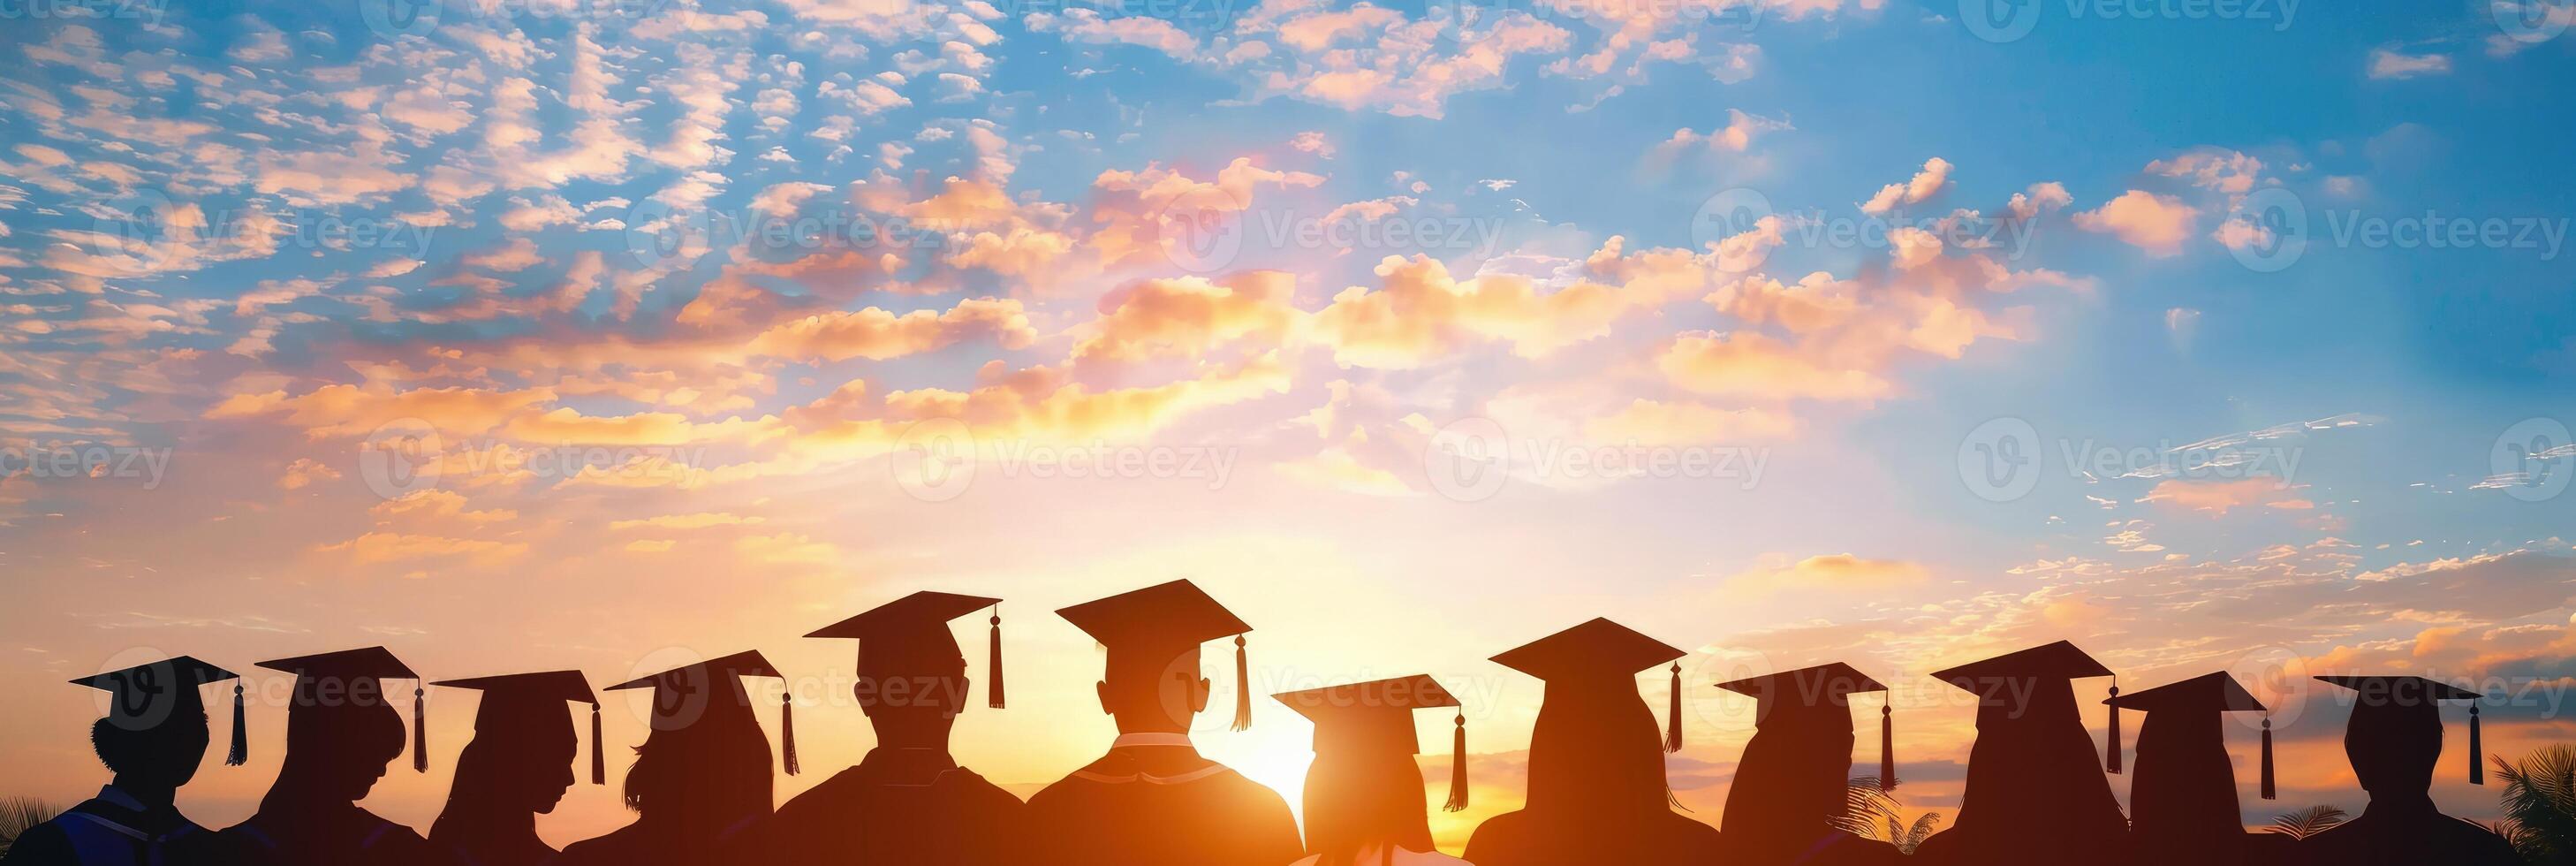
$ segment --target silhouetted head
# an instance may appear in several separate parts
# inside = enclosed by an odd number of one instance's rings
[[[70,682],[107,692],[107,713],[92,726],[91,739],[95,753],[116,777],[118,784],[137,793],[173,790],[194,778],[210,740],[208,718],[199,688],[205,684],[235,678],[235,674],[185,655],[173,658],[75,680]]]
[[[1103,710],[1115,718],[1122,733],[1175,733],[1188,731],[1191,719],[1207,707],[1211,686],[1201,673],[1201,644],[1233,635],[1238,645],[1237,728],[1249,724],[1250,708],[1240,637],[1251,628],[1191,583],[1183,579],[1062,609],[1057,612],[1107,648],[1106,675],[1096,688]]]
[[[157,724],[148,726],[129,726],[112,717],[102,717],[92,725],[91,740],[95,753],[121,783],[141,788],[176,788],[189,782],[198,770],[210,741],[209,722],[201,705],[193,709],[170,713]]]
[[[1414,711],[1424,709],[1456,710],[1461,704],[1447,689],[1429,676],[1414,676],[1290,692],[1273,696],[1315,723],[1314,760],[1309,769],[1304,790],[1307,849],[1320,856],[1324,866],[1352,866],[1359,852],[1376,847],[1390,855],[1396,847],[1423,853],[1435,851],[1428,828],[1423,778],[1414,756],[1420,751]],[[1462,746],[1452,760],[1464,760]]]
[[[1650,813],[1670,814],[1664,760],[1666,739],[1636,687],[1637,672],[1681,659],[1685,652],[1606,619],[1595,619],[1493,657],[1494,661],[1547,682],[1532,736],[1527,800],[1531,808],[1603,816],[1635,816]]]
[[[494,725],[477,724],[476,734],[459,757],[450,799],[468,800],[498,812],[551,813],[576,780],[572,765],[580,750],[576,733],[560,702],[548,702],[545,713],[517,714],[511,723]]]
[[[747,706],[711,706],[696,722],[683,727],[656,727],[637,750],[637,759],[624,780],[623,803],[649,821],[718,832],[748,817],[769,813],[773,805],[772,758],[768,742]]]
[[[2444,732],[2439,706],[2444,701],[2477,701],[2482,695],[2435,680],[2408,676],[2322,676],[2317,679],[2352,691],[2355,702],[2343,743],[2359,782],[2375,801],[2399,802],[2427,798],[2443,744]]]
[[[1760,847],[1803,847],[1848,813],[1848,780],[1855,737],[1849,698],[1853,693],[1886,691],[1886,686],[1840,662],[1717,684],[1719,688],[1756,698],[1756,733],[1747,744],[1727,796],[1724,822],[1728,835]]]
[[[281,778],[291,778],[305,790],[326,799],[354,802],[365,798],[393,760],[404,752],[407,732],[401,714],[379,699],[330,703],[299,703],[288,712],[287,752]]]
[[[955,718],[963,710],[969,688],[964,657],[949,625],[952,620],[992,608],[992,665],[999,666],[999,599],[921,590],[808,634],[809,638],[859,640],[858,677],[852,693],[877,732],[879,745],[903,748],[944,748]]]

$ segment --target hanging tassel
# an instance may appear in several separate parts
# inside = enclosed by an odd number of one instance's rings
[[[1003,662],[1001,620],[996,606],[990,620],[988,668],[989,666],[988,707],[994,709],[1006,709],[1006,692]]]
[[[799,775],[800,767],[794,737],[792,692],[782,693],[781,735],[784,770],[789,775]]]
[[[1230,729],[1237,732],[1248,730],[1252,723],[1252,709],[1251,692],[1249,688],[1248,661],[1246,651],[1246,639],[1241,635],[1235,637],[1237,685],[1235,715]]]
[[[1467,763],[1467,743],[1465,727],[1466,721],[1462,711],[1456,716],[1453,737],[1453,764],[1449,797],[1443,811],[1456,812],[1466,809],[1469,804],[1469,793]]]
[[[1890,698],[1891,704],[1882,704],[1882,757],[1879,776],[1880,780],[1880,791],[1891,792],[1898,786],[1893,751],[1892,716],[1892,694]]]
[[[425,689],[416,685],[413,719],[414,734],[413,749],[414,757],[413,764],[416,772],[425,773],[427,768],[425,709]]]
[[[2484,777],[2479,708],[2473,704],[2470,708],[2470,730],[2469,743],[2470,783],[2474,785],[2484,785]]]
[[[2277,800],[2274,762],[2273,735],[2270,718],[2263,721],[2261,735],[2260,794],[2263,800]]]
[[[600,705],[592,704],[590,712],[592,750],[590,771],[592,785],[605,785],[604,741]]]
[[[226,761],[227,766],[241,766],[247,761],[247,740],[243,686],[236,680],[233,696],[231,741]]]
[[[2109,710],[2108,739],[2105,754],[2105,770],[2111,774],[2121,774],[2123,770],[2123,752],[2121,720],[2121,707],[2114,702]],[[2115,702],[2120,693],[2115,680],[2109,691],[2110,698]]]
[[[1683,688],[1681,680],[1681,667],[1676,661],[1671,668],[1670,694],[1668,708],[1668,723],[1664,750],[1669,753],[1676,753],[1681,750],[1683,742],[1682,714],[1683,708]]]

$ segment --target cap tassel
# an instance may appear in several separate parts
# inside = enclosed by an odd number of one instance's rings
[[[1456,716],[1453,737],[1453,761],[1449,797],[1443,808],[1450,813],[1465,810],[1469,804],[1469,791],[1467,767],[1467,755],[1466,720],[1462,711]]]
[[[244,704],[244,689],[237,679],[233,694],[231,741],[226,761],[226,766],[240,766],[247,762],[247,737]]]
[[[797,775],[801,772],[795,742],[793,719],[793,698],[791,693],[782,693],[781,728],[782,750],[784,769],[788,775]]]
[[[997,605],[990,620],[988,665],[989,669],[988,706],[993,709],[1006,709],[1006,691],[1003,661],[1001,621]]]
[[[593,704],[590,711],[592,749],[590,773],[592,785],[605,785],[604,740],[600,705]]]
[[[1236,648],[1236,674],[1237,682],[1235,715],[1230,729],[1237,732],[1248,730],[1252,723],[1252,710],[1251,693],[1249,688],[1248,663],[1245,638],[1239,634],[1234,641]]]
[[[2473,704],[2470,708],[2469,746],[2468,750],[2470,767],[2469,782],[2474,785],[2484,785],[2484,775],[2482,762],[2482,745],[2479,708]]]
[[[2277,800],[2273,743],[2273,734],[2270,719],[2266,718],[2262,722],[2261,741],[2260,789],[2261,798],[2265,800]]]
[[[1664,750],[1669,753],[1676,753],[1681,750],[1683,742],[1682,716],[1683,690],[1681,679],[1681,667],[1676,661],[1671,668],[1670,694],[1668,708],[1668,723]]]
[[[2123,751],[2121,721],[2121,708],[2115,703],[2110,708],[2108,726],[2108,739],[2105,752],[2105,770],[2111,774],[2121,774],[2123,770]],[[2110,698],[2116,701],[2120,693],[2115,681],[2109,692]]]
[[[1893,753],[1892,716],[1892,705],[1882,704],[1882,740],[1881,749],[1882,757],[1879,775],[1881,792],[1892,792],[1898,784]]]
[[[426,746],[425,703],[425,689],[416,685],[413,719],[414,736],[413,743],[413,765],[416,772],[426,773],[428,764]]]

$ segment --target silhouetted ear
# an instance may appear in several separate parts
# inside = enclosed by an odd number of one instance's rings
[[[1116,709],[1110,696],[1109,685],[1104,681],[1098,681],[1096,685],[1096,692],[1102,711],[1106,714],[1115,714]]]
[[[1211,681],[1203,677],[1196,680],[1190,696],[1190,709],[1192,714],[1201,713],[1205,711],[1210,701],[1212,693]]]
[[[952,719],[962,714],[965,696],[971,692],[973,681],[969,678],[960,676],[954,689],[944,696],[945,700],[943,706],[945,716]]]

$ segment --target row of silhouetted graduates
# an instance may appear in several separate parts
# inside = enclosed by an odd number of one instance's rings
[[[1104,755],[1024,802],[955,762],[948,736],[969,692],[966,661],[949,628],[952,620],[993,609],[986,704],[1004,706],[999,599],[919,592],[808,635],[859,641],[856,696],[877,737],[865,759],[773,810],[773,753],[741,678],[781,676],[757,652],[743,652],[609,687],[653,691],[652,724],[623,783],[631,825],[555,852],[533,826],[573,786],[580,757],[572,704],[589,706],[592,782],[605,782],[598,698],[578,671],[527,673],[428,683],[484,693],[446,805],[425,836],[356,805],[408,746],[422,770],[420,677],[382,647],[261,662],[297,677],[280,774],[248,821],[217,832],[194,825],[173,804],[210,745],[202,686],[234,679],[230,764],[246,759],[241,689],[235,674],[186,656],[75,681],[113,695],[92,741],[114,779],[95,797],[21,836],[1,864],[297,866],[645,866],[649,864],[1066,864],[1070,866],[1253,866],[1459,863],[1432,846],[1413,712],[1455,712],[1448,810],[1466,807],[1466,719],[1457,699],[1426,675],[1276,695],[1316,725],[1302,833],[1282,797],[1196,752],[1188,732],[1212,693],[1200,667],[1204,643],[1233,639],[1239,729],[1250,721],[1242,620],[1184,580],[1059,610],[1107,649],[1098,699],[1120,732]],[[1977,733],[1955,822],[1914,854],[1934,864],[2483,864],[2517,862],[2495,833],[2437,812],[2428,794],[2444,731],[2438,704],[2479,695],[2415,677],[2320,677],[2355,693],[2345,748],[2371,804],[2359,818],[2308,840],[2244,831],[2221,716],[2266,709],[2224,672],[2111,697],[2111,747],[2098,764],[2070,683],[2112,673],[2064,641],[1934,673],[1978,698]],[[1680,748],[1680,649],[1598,618],[1493,657],[1546,683],[1528,754],[1526,806],[1482,823],[1464,854],[1476,866],[1603,864],[1866,864],[1898,862],[1897,848],[1845,829],[1855,732],[1848,696],[1887,688],[1839,662],[1718,685],[1757,699],[1757,723],[1727,794],[1721,830],[1679,813],[1666,784],[1664,754]],[[2129,814],[2115,800],[2105,772],[2121,772],[2120,710],[2142,711]],[[1635,686],[1638,673],[1671,664],[1674,700],[1662,727]],[[386,679],[414,682],[412,728],[386,701]],[[1895,785],[1888,710],[1882,706],[1879,780]],[[792,714],[779,726],[786,772],[797,773]],[[2263,729],[2262,792],[2273,792],[2269,722]],[[2476,705],[2471,704],[2471,777],[2477,778]]]

